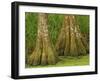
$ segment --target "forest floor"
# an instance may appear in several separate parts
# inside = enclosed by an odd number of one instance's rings
[[[49,67],[56,67],[69,66],[80,66],[89,65],[89,55],[84,56],[74,57],[69,56],[65,57],[67,56],[59,56],[59,61],[54,65],[45,65],[43,66],[44,65],[40,65],[34,66],[26,65],[26,68],[36,68]]]

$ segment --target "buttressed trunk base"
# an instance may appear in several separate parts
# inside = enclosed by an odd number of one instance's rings
[[[89,50],[89,45],[88,45],[86,40],[82,35],[80,31],[79,26],[76,21],[75,16],[71,15],[65,15],[64,18],[64,22],[60,32],[60,34],[57,41],[56,46],[56,50],[59,56],[60,55],[66,55],[64,56],[68,55],[72,56],[83,55],[87,54],[87,53]]]
[[[37,37],[36,46],[33,52],[29,58],[29,61],[28,61],[30,65],[44,65],[51,64],[55,64],[57,61],[56,51],[54,50],[52,45],[50,41],[48,30],[48,29],[47,14],[43,13],[40,13],[38,16],[38,28]]]

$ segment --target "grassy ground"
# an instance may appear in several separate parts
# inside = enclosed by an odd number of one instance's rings
[[[69,57],[61,56],[59,58],[59,62],[58,62],[54,65],[46,65],[44,66],[40,65],[36,66],[32,66],[26,65],[26,68],[36,68],[49,67],[55,67],[68,66],[78,66],[89,65],[89,55],[85,55],[87,56],[74,57],[68,56]]]

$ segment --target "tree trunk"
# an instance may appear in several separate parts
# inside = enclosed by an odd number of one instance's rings
[[[36,46],[33,52],[29,58],[29,61],[28,61],[30,65],[42,65],[51,64],[55,64],[57,61],[57,57],[56,52],[53,48],[53,46],[50,41],[48,30],[48,29],[47,14],[43,13],[40,13],[38,16],[38,28],[37,37]]]
[[[63,25],[61,29],[60,36],[59,34],[58,40],[56,44],[56,51],[57,51],[59,55],[69,55],[73,56],[82,55],[86,54],[89,49],[86,39],[83,37],[80,31],[79,26],[76,21],[75,16],[71,15],[65,15],[64,17],[64,21]]]

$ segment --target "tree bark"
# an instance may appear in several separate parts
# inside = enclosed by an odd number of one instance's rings
[[[66,55],[64,56],[68,55],[72,56],[83,55],[87,53],[89,49],[86,39],[83,37],[80,31],[79,26],[77,23],[74,15],[65,15],[64,18],[64,22],[60,32],[60,34],[57,41],[56,46],[56,50],[58,53],[58,55]]]
[[[29,62],[30,65],[42,65],[51,64],[55,64],[57,61],[57,55],[55,49],[53,49],[53,46],[50,41],[48,30],[48,29],[47,14],[43,13],[40,13],[38,16],[38,28],[37,37],[36,46],[33,52],[29,58],[28,62]]]

